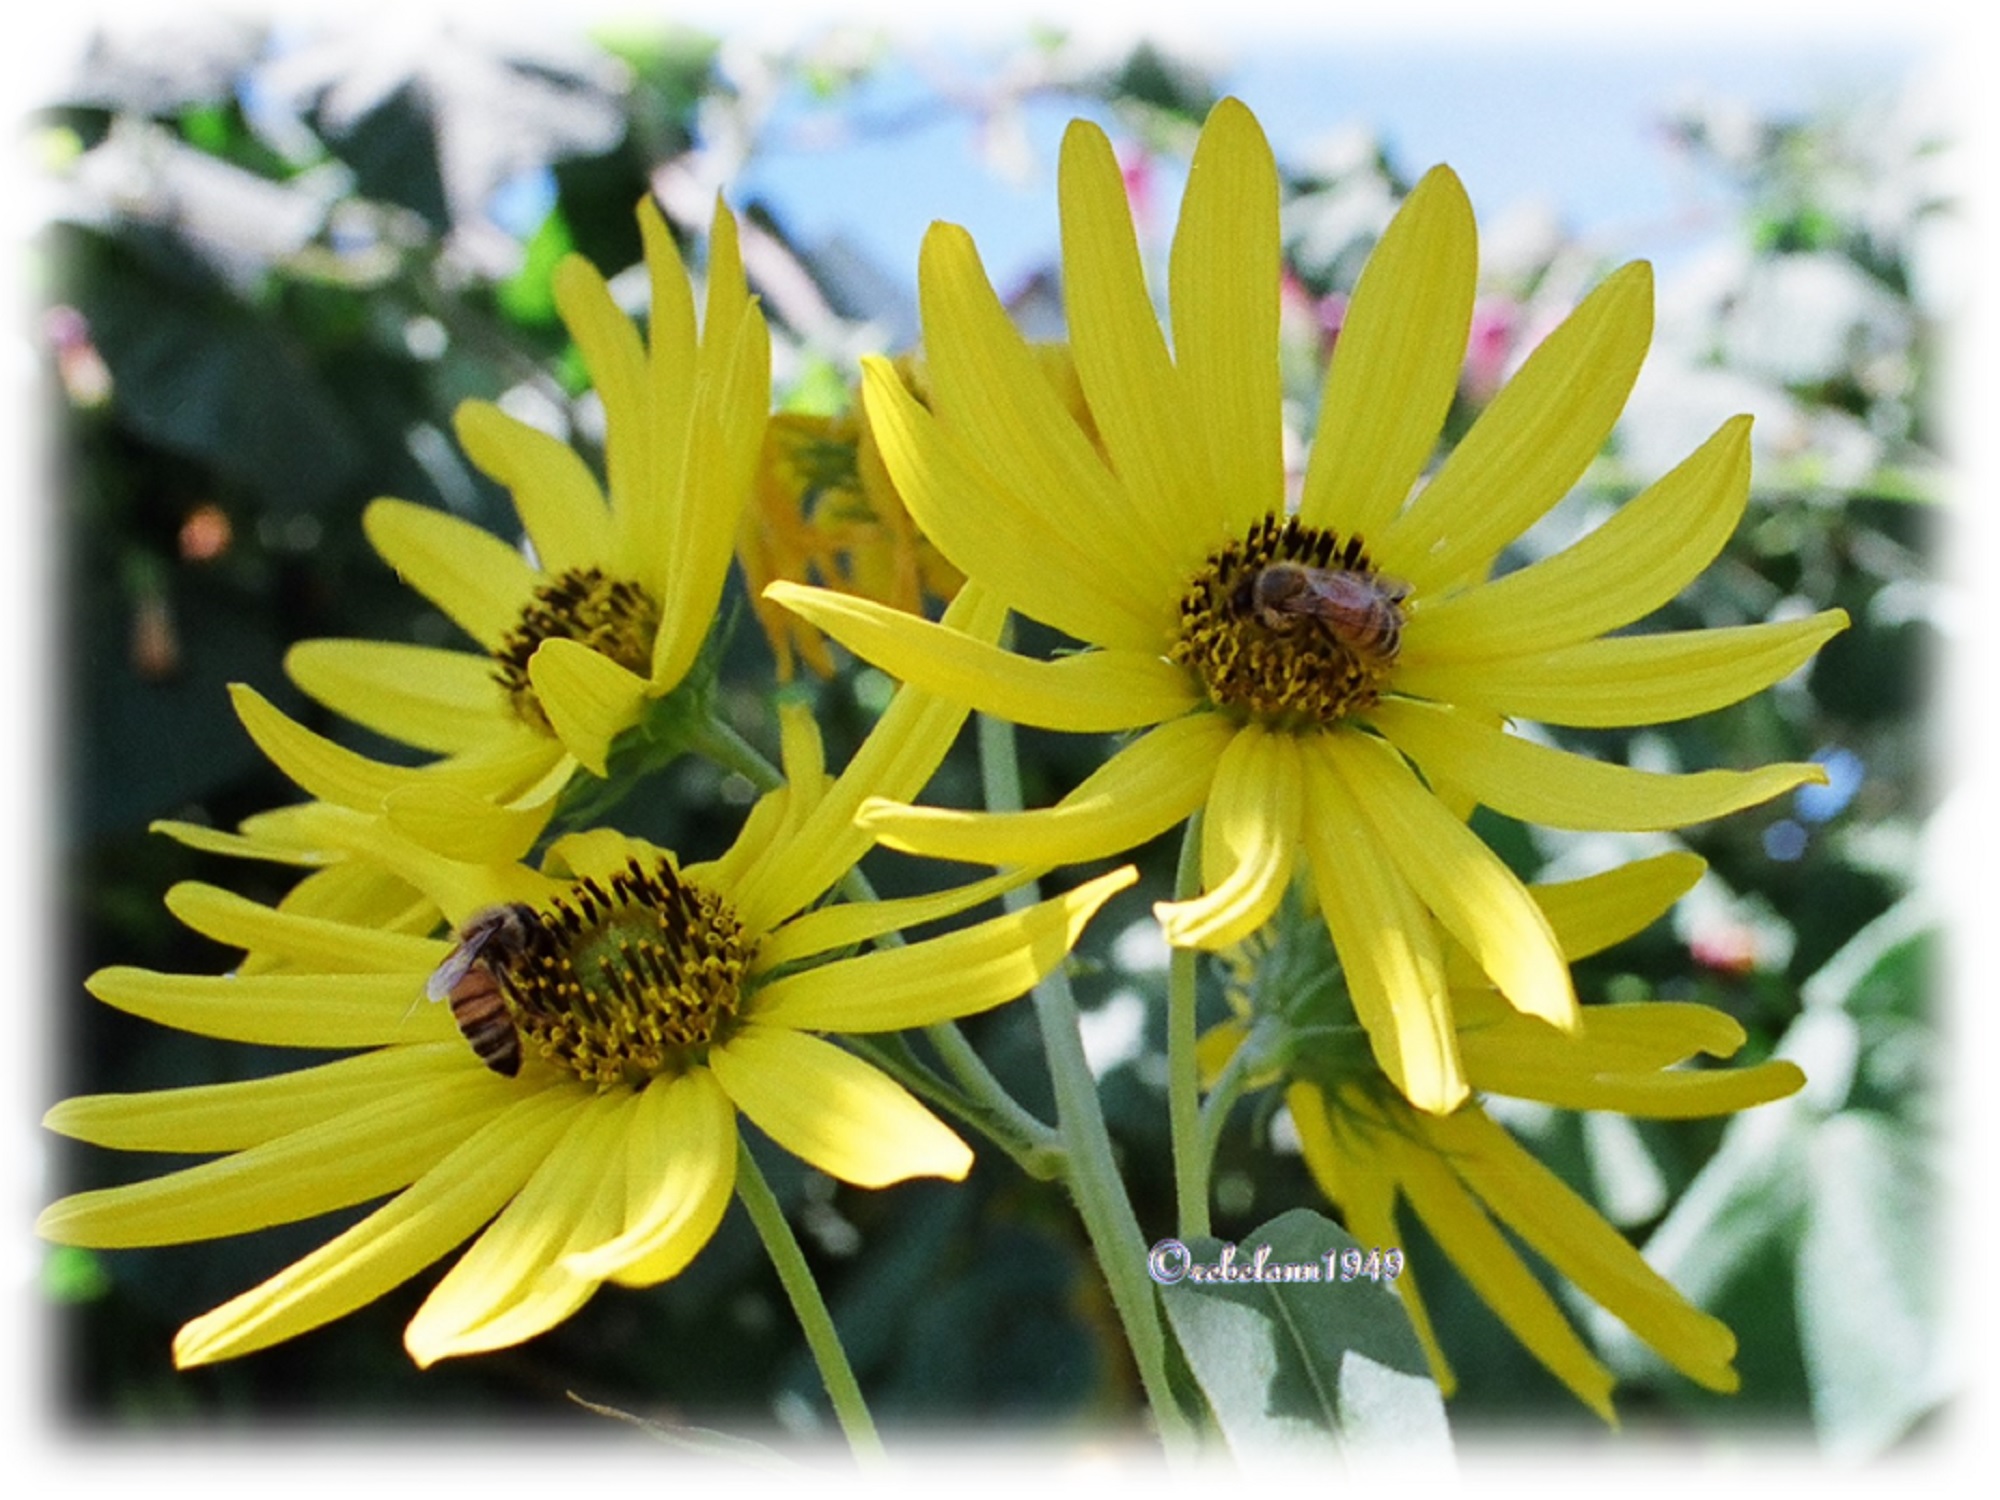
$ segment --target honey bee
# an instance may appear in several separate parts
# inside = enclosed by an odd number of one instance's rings
[[[533,909],[518,903],[493,907],[474,916],[459,932],[457,944],[427,982],[424,993],[432,1002],[448,999],[455,1024],[481,1062],[501,1076],[516,1077],[522,1061],[519,1034],[504,998],[494,965],[502,965],[524,945]]]
[[[1249,579],[1240,596],[1266,628],[1279,633],[1290,633],[1309,621],[1316,624],[1338,644],[1385,661],[1397,655],[1402,619],[1400,604],[1412,592],[1408,584],[1382,574],[1365,575],[1338,568],[1320,568],[1283,560],[1268,563]]]

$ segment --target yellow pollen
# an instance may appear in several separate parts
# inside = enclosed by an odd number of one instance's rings
[[[665,858],[649,869],[634,858],[603,882],[587,877],[532,912],[525,935],[494,971],[524,1049],[600,1088],[639,1084],[654,1076],[679,1072],[724,1034],[735,1016],[755,947],[731,907],[717,895],[683,878]]]
[[[1408,587],[1373,568],[1361,541],[1267,514],[1246,535],[1211,555],[1191,580],[1180,601],[1181,632],[1168,655],[1201,678],[1211,701],[1277,727],[1324,726],[1375,703],[1397,657]]]
[[[528,725],[547,731],[550,725],[529,679],[529,663],[543,641],[553,639],[574,640],[643,677],[650,673],[653,644],[662,616],[658,605],[637,583],[607,577],[599,568],[571,569],[536,588],[518,623],[494,653],[496,679],[507,692],[518,716]]]

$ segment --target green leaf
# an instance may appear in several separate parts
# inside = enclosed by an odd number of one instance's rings
[[[1334,1448],[1351,1460],[1370,1455],[1427,1461],[1440,1472],[1450,1469],[1450,1442],[1442,1402],[1402,1303],[1382,1280],[1339,1278],[1341,1252],[1391,1249],[1360,1246],[1344,1229],[1311,1210],[1293,1209],[1251,1232],[1235,1247],[1209,1237],[1186,1242],[1187,1258],[1178,1257],[1167,1240],[1155,1247],[1162,1305],[1224,1438],[1237,1457],[1320,1454]],[[1166,1284],[1175,1266],[1200,1268]],[[1221,1278],[1208,1279],[1208,1268],[1224,1267]],[[1318,1279],[1285,1279],[1302,1272]]]
[[[1816,1425],[1831,1454],[1846,1461],[1870,1458],[1890,1446],[1949,1394],[1950,1383],[1941,1366],[1936,1317],[1942,1258],[1937,1249],[1928,1152],[1915,1133],[1876,1113],[1851,1109],[1826,1122],[1813,1138],[1807,1156],[1807,1213],[1798,1255],[1798,1314]]]

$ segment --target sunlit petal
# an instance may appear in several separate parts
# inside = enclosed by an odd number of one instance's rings
[[[1382,568],[1412,583],[1418,594],[1484,569],[1491,557],[1565,495],[1602,448],[1626,400],[1650,340],[1652,325],[1652,276],[1647,264],[1635,261],[1607,278],[1545,339],[1481,415],[1432,480],[1371,549]]]
[[[1639,771],[1538,745],[1461,714],[1407,700],[1384,701],[1370,712],[1371,722],[1428,773],[1433,766],[1484,804],[1510,816],[1565,829],[1643,831],[1669,829],[1705,821],[1757,804],[1806,784],[1826,784],[1825,769],[1813,763],[1781,763],[1745,771],[1717,770],[1680,774]]]
[[[1220,757],[1202,822],[1204,894],[1186,901],[1156,903],[1154,910],[1169,943],[1217,950],[1240,942],[1272,916],[1288,888],[1298,850],[1304,811],[1304,787],[1297,743],[1292,735],[1246,726],[1235,735]]]
[[[1125,866],[1056,898],[936,938],[840,960],[777,979],[755,995],[751,1014],[763,1025],[862,1033],[909,1029],[979,1012],[1025,993],[1067,957],[1089,919],[1109,897],[1137,880],[1133,867]]]
[[[1440,1114],[1455,1108],[1468,1094],[1451,1023],[1444,966],[1430,920],[1334,767],[1320,755],[1302,756],[1307,794],[1305,849],[1317,897],[1348,982],[1354,1006],[1378,1062],[1404,1096],[1421,1109]]]
[[[377,1298],[434,1262],[491,1217],[540,1163],[576,1105],[575,1095],[553,1088],[524,1098],[491,1120],[402,1193],[344,1233],[255,1288],[183,1326],[174,1343],[175,1363],[184,1368],[252,1352],[313,1329]]]
[[[1213,108],[1198,138],[1170,256],[1170,292],[1175,359],[1182,390],[1182,406],[1205,440],[1216,515],[1212,535],[1219,539],[1240,534],[1255,518],[1283,510],[1282,396],[1278,358],[1279,276],[1279,191],[1275,163],[1260,125],[1242,102],[1226,97]]]
[[[1142,727],[1188,712],[1201,699],[1188,673],[1155,654],[1123,650],[1091,651],[1039,662],[974,640],[919,618],[860,597],[778,581],[764,592],[891,676],[1015,723],[1075,732],[1115,731]]]
[[[783,1147],[836,1178],[864,1187],[878,1187],[919,1175],[962,1179],[972,1164],[972,1153],[958,1137],[896,1083],[870,1065],[824,1040],[785,1028],[751,1024],[710,1053],[711,1068],[738,1108]]]
[[[1004,865],[1051,866],[1101,857],[1135,847],[1183,820],[1205,801],[1214,766],[1237,730],[1218,714],[1195,713],[1159,726],[1119,752],[1052,808],[1019,813],[986,814],[899,805],[875,798],[861,804],[860,824],[888,847],[938,858]]]
[[[1302,520],[1346,534],[1372,537],[1396,515],[1428,462],[1457,389],[1466,349],[1477,276],[1477,241],[1471,206],[1457,177],[1447,167],[1435,167],[1413,188],[1370,255],[1347,307],[1325,386],[1300,504]]]
[[[476,526],[440,510],[387,498],[373,501],[363,513],[363,528],[375,549],[406,583],[418,590],[485,649],[494,651],[517,624],[536,584],[536,574],[519,552]]]

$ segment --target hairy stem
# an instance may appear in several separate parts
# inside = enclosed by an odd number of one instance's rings
[[[831,1318],[795,1235],[746,1144],[739,1138],[737,1194],[751,1218],[798,1317],[840,1425],[857,1460],[865,1464],[879,1463],[884,1457],[882,1444]]]

